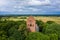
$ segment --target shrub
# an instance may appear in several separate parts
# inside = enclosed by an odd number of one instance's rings
[[[39,20],[36,20],[36,22],[39,28],[39,30],[41,33],[44,26],[44,22]]]
[[[33,32],[29,33],[29,34],[26,39],[27,40],[50,40],[49,36],[43,34],[38,32]]]
[[[58,40],[58,35],[56,34],[49,34],[50,38],[50,40]]]
[[[54,34],[54,33],[58,35],[60,39],[60,24],[52,23],[54,24],[47,24],[46,27],[43,28],[43,33],[49,35],[50,34]]]
[[[46,23],[50,24],[55,23],[54,21],[47,21]]]

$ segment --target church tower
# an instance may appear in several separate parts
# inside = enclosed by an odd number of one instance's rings
[[[29,18],[27,20],[27,29],[31,32],[36,32],[36,22],[33,16],[29,16]]]

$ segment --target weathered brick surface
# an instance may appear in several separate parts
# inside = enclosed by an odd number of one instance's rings
[[[36,30],[36,22],[34,18],[35,17],[30,16],[27,20],[27,29],[31,32],[35,32]]]

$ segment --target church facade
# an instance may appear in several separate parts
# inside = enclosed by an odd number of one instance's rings
[[[39,31],[39,29],[36,23],[36,21],[33,16],[29,16],[29,18],[27,20],[27,28],[30,32],[34,32]]]

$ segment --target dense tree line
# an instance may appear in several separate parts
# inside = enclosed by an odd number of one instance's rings
[[[52,21],[48,21],[45,23],[41,21],[37,20],[36,21],[36,22],[39,27],[39,32],[29,32],[26,28],[26,21],[22,20],[23,21],[6,21],[8,20],[2,21],[0,19],[0,40],[60,40],[60,24],[58,24]]]

